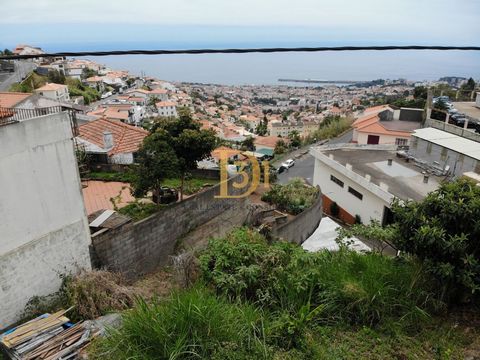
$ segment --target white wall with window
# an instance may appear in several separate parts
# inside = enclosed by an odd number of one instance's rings
[[[319,185],[323,195],[324,195],[337,203],[340,207],[353,216],[360,215],[362,222],[367,224],[373,219],[382,223],[385,207],[390,207],[390,201],[383,199],[366,188],[374,186],[379,190],[381,189],[374,184],[367,181],[359,175],[337,163],[339,167],[344,167],[342,173],[333,167],[326,164],[322,161],[315,159],[315,164],[313,181],[313,185]],[[392,199],[394,197],[385,191],[385,197]],[[367,187],[364,187],[360,181],[355,181],[360,177],[362,182],[366,182]],[[348,177],[344,173],[350,173]]]

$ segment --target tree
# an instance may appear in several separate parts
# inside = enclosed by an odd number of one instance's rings
[[[404,205],[397,201],[393,205],[394,218],[398,231],[395,242],[398,248],[421,259],[429,272],[443,285],[443,296],[449,296],[451,301],[458,301],[463,297],[474,294],[478,295],[480,288],[480,229],[478,220],[480,216],[480,188],[474,183],[466,179],[460,179],[453,182],[442,184],[439,189],[431,193],[421,202],[408,201]]]
[[[464,85],[462,85],[462,89],[469,91],[473,91],[475,89],[476,85],[475,81],[470,77]]]
[[[132,183],[134,197],[144,196],[150,191],[156,193],[160,190],[162,182],[164,179],[178,174],[178,159],[174,151],[167,140],[168,136],[165,132],[160,131],[150,135],[145,138],[141,147],[137,153],[137,164],[134,168],[134,180]]]
[[[290,143],[291,147],[297,147],[301,146],[301,138],[299,132],[296,130],[292,130],[288,135],[289,140],[290,138]]]
[[[438,100],[434,103],[433,107],[438,110],[446,111],[448,108],[446,102],[442,99],[436,99]]]
[[[286,150],[286,145],[284,140],[280,139],[276,142],[276,143],[274,151],[275,154],[281,154],[285,152]]]
[[[428,95],[428,89],[424,86],[418,86],[414,88],[414,92],[413,95],[415,99],[422,99],[426,100]]]
[[[266,116],[267,115],[264,115],[263,120],[257,125],[255,133],[261,136],[265,136],[267,133],[268,120]]]
[[[160,100],[157,96],[151,96],[148,101],[148,106],[150,106],[155,107],[157,102],[161,101]]]
[[[208,157],[216,145],[217,139],[214,130],[202,130],[199,123],[193,120],[188,108],[179,108],[179,118],[161,118],[157,119],[152,127],[152,134],[158,133],[163,134],[164,141],[168,144],[174,153],[177,160],[176,165],[178,172],[181,177],[181,184],[180,188],[181,194],[181,199],[183,199],[183,191],[185,178],[189,170],[194,170],[197,166],[197,162]]]
[[[94,70],[86,67],[82,69],[81,79],[86,79],[90,77],[96,76],[97,74],[98,73]]]
[[[10,52],[10,50],[6,48],[6,49],[3,50],[3,55],[9,56],[13,54],[11,50]]]
[[[255,150],[255,146],[253,137],[249,136],[248,135],[242,143],[241,142],[241,147],[249,151],[253,151]]]
[[[65,84],[66,80],[65,75],[57,70],[53,69],[54,70],[49,70],[47,76],[49,82],[54,83],[61,84]]]

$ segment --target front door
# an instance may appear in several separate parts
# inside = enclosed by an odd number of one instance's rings
[[[379,139],[380,137],[376,135],[368,135],[367,144],[379,144]]]

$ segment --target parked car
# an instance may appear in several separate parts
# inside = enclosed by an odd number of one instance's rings
[[[282,163],[282,167],[283,166],[287,168],[291,168],[290,167],[294,166],[295,162],[293,159],[290,159],[286,160],[286,161]]]

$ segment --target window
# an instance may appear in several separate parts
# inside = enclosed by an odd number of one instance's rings
[[[343,182],[339,179],[332,175],[330,176],[330,180],[337,184],[338,185],[343,188],[344,186],[344,182]]]
[[[406,146],[408,141],[407,139],[401,138],[396,138],[395,143],[397,145],[402,146]]]
[[[426,152],[427,154],[431,154],[432,148],[432,143],[428,143],[427,145]]]
[[[349,186],[348,188],[348,192],[355,196],[356,197],[361,200],[363,199],[363,194],[362,194],[356,190]]]

